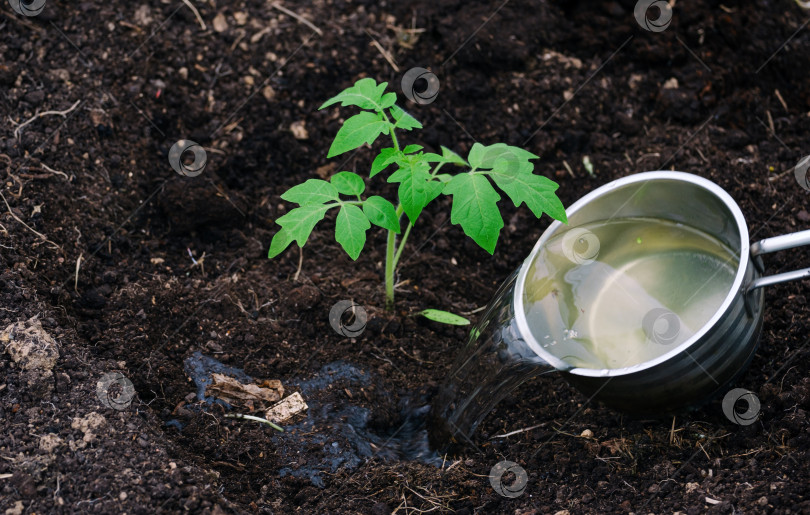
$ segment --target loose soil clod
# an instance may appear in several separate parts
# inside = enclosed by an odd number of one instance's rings
[[[58,343],[43,328],[40,322],[35,316],[27,321],[14,323],[6,327],[0,334],[0,342],[13,361],[21,370],[29,392],[40,397],[46,396],[53,388],[53,370],[59,357]]]

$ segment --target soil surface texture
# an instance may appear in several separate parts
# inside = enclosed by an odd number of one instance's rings
[[[725,416],[719,398],[693,413],[659,419],[634,419],[585,398],[560,377],[530,380],[487,416],[462,454],[443,456],[439,465],[399,458],[384,444],[406,421],[403,413],[436,393],[469,331],[413,316],[426,307],[463,313],[475,320],[502,281],[520,265],[551,220],[501,201],[505,223],[494,256],[484,251],[450,221],[450,198],[442,197],[423,212],[401,257],[395,311],[385,312],[382,285],[385,233],[371,229],[365,251],[353,262],[334,240],[334,215],[319,224],[301,253],[295,245],[271,261],[266,255],[279,218],[292,207],[279,196],[293,185],[344,170],[367,172],[374,154],[368,147],[327,161],[327,149],[350,108],[316,110],[327,99],[364,76],[386,82],[425,128],[402,137],[436,152],[442,144],[465,155],[474,142],[518,145],[540,156],[535,170],[559,183],[558,194],[566,206],[606,182],[641,171],[680,169],[719,183],[740,205],[754,240],[810,228],[810,190],[798,182],[793,168],[810,150],[810,13],[788,0],[677,2],[669,26],[642,28],[631,1],[395,1],[125,0],[67,2],[36,0],[22,6],[45,6],[37,16],[19,15],[5,0],[0,8],[0,418],[0,513],[506,513],[810,513],[810,305],[810,279],[768,287],[760,349],[736,386],[752,391],[761,404],[755,423],[738,425]],[[278,432],[265,424],[225,417],[236,412],[205,397],[192,375],[216,369],[240,380],[280,380],[285,396],[298,391],[310,408]],[[441,81],[437,100],[423,106],[406,101],[399,89],[403,74],[414,66],[430,69]],[[340,300],[353,300],[369,314],[366,330],[350,339],[330,327],[329,310]],[[168,151],[180,139],[198,142],[208,158],[202,174],[182,177],[169,166]],[[808,248],[765,255],[767,273],[808,267]],[[500,495],[489,482],[491,468],[506,459],[521,466],[501,478],[506,485],[526,479],[521,495]],[[397,190],[380,176],[366,181],[369,189],[391,197]]]

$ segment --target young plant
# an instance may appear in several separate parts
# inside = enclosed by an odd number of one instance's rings
[[[425,152],[419,144],[401,145],[396,132],[423,128],[420,123],[396,104],[396,93],[385,91],[387,83],[378,84],[372,78],[364,78],[323,104],[320,109],[337,104],[360,107],[361,111],[343,122],[328,152],[329,158],[372,144],[382,135],[390,137],[392,146],[381,149],[370,166],[369,180],[386,171],[386,182],[399,184],[396,205],[381,196],[365,194],[366,183],[360,175],[347,171],[336,172],[329,180],[310,179],[286,191],[280,198],[299,205],[275,221],[282,227],[273,237],[267,257],[274,258],[294,241],[302,248],[316,225],[330,209],[338,209],[334,238],[355,261],[365,246],[367,229],[373,224],[387,230],[385,269],[386,308],[393,307],[395,272],[407,240],[423,209],[441,194],[452,198],[451,223],[461,226],[465,233],[490,254],[494,251],[503,222],[497,203],[502,199],[495,185],[518,207],[524,203],[538,219],[544,212],[553,218],[567,223],[565,209],[555,193],[558,185],[546,177],[534,174],[531,160],[539,157],[520,148],[500,143],[487,146],[475,143],[465,159],[442,145],[440,154]],[[407,218],[403,233],[401,219],[403,212]],[[446,165],[452,166],[455,173],[447,173]]]

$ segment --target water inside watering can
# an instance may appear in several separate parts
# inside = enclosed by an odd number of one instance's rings
[[[523,296],[529,328],[537,341],[551,353],[576,367],[607,369],[631,366],[656,358],[684,342],[708,322],[720,307],[734,281],[738,260],[736,253],[713,236],[688,226],[664,220],[647,218],[624,218],[583,225],[549,240],[530,267]]]
[[[711,235],[691,227],[657,218],[617,218],[569,228],[549,239],[529,266],[522,298],[530,332],[540,346],[572,368],[616,369],[642,363],[664,354],[685,341],[709,321],[721,305],[733,283],[738,263],[736,252]],[[526,380],[537,375],[558,371],[527,344],[516,323],[513,298],[517,272],[504,283],[471,333],[468,343],[461,351],[438,395],[433,399],[429,420],[430,447],[441,451],[470,440],[470,435],[488,412],[500,401]]]

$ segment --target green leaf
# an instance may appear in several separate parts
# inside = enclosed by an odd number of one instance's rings
[[[268,258],[271,259],[278,255],[282,252],[289,246],[292,241],[286,229],[282,228],[275,234],[272,240],[268,253]]]
[[[401,182],[401,180],[410,175],[415,175],[423,180],[430,180],[430,164],[420,157],[421,156],[405,156],[397,159],[398,169],[389,177],[388,182]]]
[[[474,168],[483,169],[491,169],[497,160],[502,160],[507,159],[511,161],[527,162],[531,159],[538,159],[540,157],[518,147],[511,146],[501,143],[485,146],[478,143],[474,143],[468,155],[469,165]]]
[[[444,163],[451,163],[456,165],[465,167],[469,165],[463,158],[451,150],[441,145],[442,152],[442,156],[434,153],[429,153],[424,156],[429,162]]]
[[[398,235],[401,231],[399,222],[395,208],[392,203],[380,196],[372,196],[367,198],[363,205],[363,211],[370,222],[380,227],[393,231]]]
[[[339,193],[346,195],[353,195],[358,196],[362,194],[365,189],[365,185],[362,178],[353,172],[343,171],[333,175],[330,179],[331,183]]]
[[[401,151],[405,154],[408,154],[416,152],[424,148],[420,145],[416,144],[410,144],[412,145],[408,145]]]
[[[399,200],[411,223],[414,224],[424,208],[442,192],[443,186],[441,182],[432,180],[429,171],[431,166],[419,156],[406,156],[406,158],[397,162],[401,167],[388,178],[389,183],[400,183],[398,190]]]
[[[453,151],[446,147],[441,146],[442,152],[442,157],[446,159],[448,162],[462,166],[469,166],[469,164],[459,155]]]
[[[422,210],[433,200],[441,194],[443,187],[443,183],[436,181],[425,181],[411,176],[401,182],[398,191],[399,198],[405,212],[409,219],[411,224],[415,224]]]
[[[334,97],[326,101],[319,109],[320,110],[339,102],[343,106],[354,105],[364,109],[381,111],[385,108],[392,106],[396,100],[396,93],[383,94],[388,83],[382,83],[378,85],[373,78],[365,78],[359,80],[352,86],[346,89]]]
[[[388,108],[394,105],[397,99],[396,93],[390,92],[383,95],[380,102],[379,109],[377,110],[381,111],[386,108]],[[384,83],[382,85],[386,87],[387,83]]]
[[[398,159],[400,155],[393,147],[389,147],[387,148],[383,148],[374,160],[371,167],[370,177],[373,177]]]
[[[421,129],[422,125],[413,117],[398,106],[394,105],[389,109],[395,121],[395,128],[406,130]]]
[[[283,229],[290,240],[295,240],[301,248],[304,246],[311,232],[316,224],[323,219],[325,213],[334,205],[326,205],[310,204],[293,209],[275,221],[284,228]]]
[[[281,195],[281,199],[301,205],[322,204],[329,201],[335,201],[339,199],[338,192],[333,185],[326,181],[318,179],[310,179],[305,182],[291,188]]]
[[[451,223],[460,224],[465,233],[484,249],[493,254],[500,230],[504,224],[498,208],[497,203],[501,197],[484,175],[464,173],[454,176],[452,180],[444,186],[443,193],[454,196],[451,211]]]
[[[559,186],[554,182],[543,176],[530,173],[522,173],[515,176],[496,173],[489,173],[490,177],[494,180],[495,184],[507,194],[517,208],[524,202],[538,219],[544,212],[556,220],[567,223],[567,218],[564,206],[555,193]]]
[[[389,123],[382,119],[380,115],[370,112],[364,111],[346,120],[339,130],[329,150],[327,158],[330,158],[355,149],[365,144],[371,144],[382,134],[388,134]]]
[[[335,230],[335,238],[342,246],[352,260],[356,260],[365,245],[366,237],[366,232],[371,226],[367,217],[359,207],[349,204],[344,204],[337,216]]]
[[[449,325],[469,325],[470,321],[463,317],[446,311],[434,309],[425,309],[418,313],[419,314],[430,320]]]

